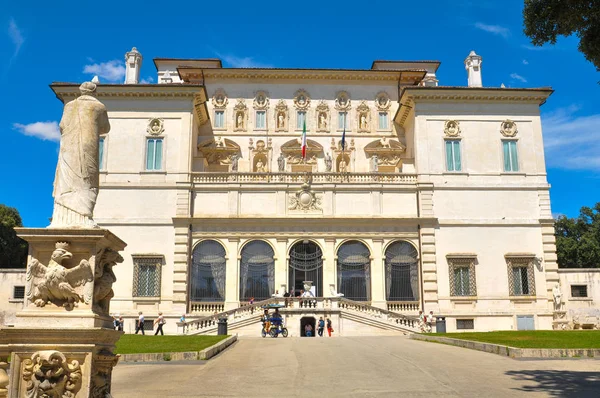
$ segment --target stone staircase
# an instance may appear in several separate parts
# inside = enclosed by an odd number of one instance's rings
[[[217,333],[219,319],[227,318],[228,328],[228,333],[234,333],[237,329],[243,336],[243,330],[249,327],[253,335],[259,336],[261,317],[263,311],[262,307],[271,304],[278,304],[286,306],[279,310],[290,328],[290,322],[295,322],[304,316],[337,316],[338,325],[346,320],[359,324],[361,329],[364,328],[364,334],[368,335],[372,332],[377,335],[381,331],[406,334],[420,331],[417,315],[406,315],[372,306],[366,303],[358,302],[343,298],[272,298],[249,305],[211,315],[188,320],[186,323],[177,323],[180,334],[195,335],[208,335]]]

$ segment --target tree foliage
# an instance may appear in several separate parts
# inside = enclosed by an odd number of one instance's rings
[[[28,243],[17,236],[13,228],[22,226],[22,220],[17,209],[0,204],[0,268],[24,268],[26,264],[28,249]]]
[[[559,268],[600,268],[600,201],[592,208],[585,206],[581,208],[579,217],[575,218],[568,218],[564,216],[560,216],[555,223],[555,233]]]
[[[525,6],[523,11],[524,23],[524,34],[530,38],[533,45],[538,46],[548,43],[555,44],[558,36],[569,36],[576,33],[580,40],[578,48],[584,55],[587,60],[593,63],[598,71],[600,71],[600,0],[525,0]]]

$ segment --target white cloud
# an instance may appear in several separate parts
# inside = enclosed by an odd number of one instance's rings
[[[474,24],[476,28],[481,30],[507,38],[510,34],[510,30],[507,28],[497,25],[490,25],[478,22]]]
[[[54,121],[48,121],[46,122],[38,122],[27,124],[14,123],[13,128],[17,130],[21,133],[28,136],[32,136],[43,140],[56,141],[60,141],[60,131],[58,123]]]
[[[511,73],[510,76],[513,79],[518,80],[524,83],[528,82],[527,81],[524,77],[516,73]]]
[[[239,57],[232,55],[222,55],[217,53],[217,56],[222,59],[225,63],[231,67],[236,68],[271,68],[271,65],[261,63],[256,61],[251,57]]]
[[[95,63],[84,66],[83,73],[97,75],[101,78],[111,82],[119,81],[124,79],[125,73],[125,67],[121,61],[114,60],[103,63]]]
[[[546,158],[547,163],[549,168],[600,171],[600,127],[600,113],[583,116],[575,116],[579,110],[578,106],[573,105],[566,108],[560,108],[556,110],[542,115],[542,120]]]
[[[553,47],[543,47],[539,46],[527,45],[524,44],[520,46],[522,48],[533,51],[542,51],[551,49]]]
[[[154,82],[154,78],[150,77],[148,77],[144,79],[144,78],[139,82],[142,84],[150,84]]]
[[[529,65],[529,62],[525,59],[523,59],[522,62],[524,65]]]
[[[11,17],[9,21],[8,34],[15,48],[12,56],[9,62],[10,64],[16,58],[25,40],[22,32],[16,23],[16,21]]]

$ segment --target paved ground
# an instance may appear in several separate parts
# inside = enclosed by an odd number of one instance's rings
[[[581,359],[561,360],[515,360],[486,353],[438,344],[414,341],[404,337],[345,337],[341,338],[268,338],[264,339],[252,338],[241,339],[223,353],[207,362],[187,362],[151,364],[119,364],[113,372],[113,396],[117,398],[156,397],[309,397],[313,398],[349,396],[362,397],[510,397],[515,396],[540,397],[600,397],[600,360]]]

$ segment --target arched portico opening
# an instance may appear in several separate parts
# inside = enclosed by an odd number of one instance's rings
[[[274,292],[274,252],[272,248],[268,243],[259,240],[255,240],[246,244],[241,251],[240,270],[240,301],[248,301],[252,298],[256,301],[264,300],[270,298]]]
[[[304,289],[303,281],[312,281],[312,284],[315,288],[313,293],[317,297],[323,297],[323,268],[322,251],[318,245],[311,241],[301,241],[292,246],[289,253],[288,280],[288,288],[291,294],[293,288],[294,295],[299,295],[300,290]]]
[[[337,254],[337,268],[338,292],[343,293],[346,298],[357,301],[370,301],[371,297],[370,251],[362,242],[356,241],[349,241],[342,244],[339,248]]]
[[[413,245],[406,241],[396,241],[389,245],[385,252],[385,265],[386,301],[419,301],[418,253]]]

